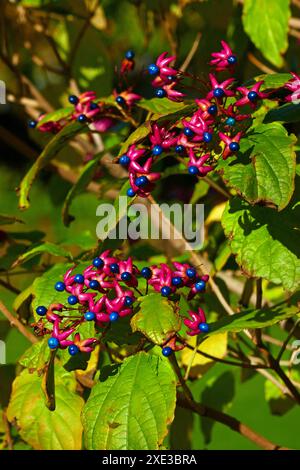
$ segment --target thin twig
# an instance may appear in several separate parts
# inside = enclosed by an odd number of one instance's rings
[[[277,72],[273,69],[264,64],[258,59],[255,57],[253,53],[249,52],[248,54],[248,58],[250,62],[258,68],[258,69],[267,74],[273,74]]]
[[[21,322],[8,310],[4,304],[0,301],[0,310],[3,315],[7,318],[11,325],[17,328],[23,336],[27,338],[30,342],[34,344],[34,343],[38,342],[38,340]]]
[[[201,38],[202,34],[199,32],[198,32],[190,50],[188,54],[185,59],[180,68],[181,71],[186,71],[186,70],[189,66],[198,48]]]
[[[276,359],[277,362],[279,362],[286,349],[288,344],[294,333],[300,321],[300,320],[297,320],[294,325],[292,329],[290,331],[282,345],[280,350]]]

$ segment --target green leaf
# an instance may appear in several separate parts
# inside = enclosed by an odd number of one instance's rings
[[[70,260],[72,257],[71,253],[62,247],[49,242],[47,242],[34,247],[30,249],[18,257],[14,263],[13,262],[12,269],[20,265],[37,256],[46,253],[58,257],[64,257]]]
[[[264,119],[264,123],[269,123],[274,121],[278,121],[286,123],[296,122],[300,122],[300,103],[289,103],[284,105],[270,110],[266,115]]]
[[[31,372],[35,370],[39,371],[42,370],[45,365],[49,359],[49,349],[46,338],[32,345],[21,357],[18,362],[24,367],[28,368]]]
[[[276,306],[268,308],[264,308],[257,310],[249,310],[230,316],[226,316],[216,322],[210,324],[210,330],[207,335],[209,336],[221,333],[230,332],[238,332],[247,329],[258,329],[270,326],[295,315],[299,314],[300,306],[295,305],[287,306],[286,301]]]
[[[0,225],[7,225],[17,223],[24,223],[23,221],[16,217],[8,215],[2,214],[0,214]]]
[[[27,173],[22,180],[18,190],[19,196],[19,205],[20,209],[26,209],[30,206],[29,195],[31,187],[39,172],[51,161],[70,139],[74,138],[78,134],[87,130],[87,127],[76,121],[65,126],[54,138],[52,138],[43,151]]]
[[[180,110],[184,107],[184,104],[170,101],[168,98],[155,98],[147,100],[145,99],[140,100],[136,105],[151,112],[158,114],[163,115],[179,111]]]
[[[291,78],[291,74],[289,73],[274,73],[270,74],[264,74],[257,76],[252,80],[249,81],[249,84],[247,81],[247,85],[254,84],[254,82],[262,81],[264,82],[261,87],[262,92],[264,90],[275,89],[283,87]]]
[[[72,266],[69,264],[58,263],[46,272],[41,276],[36,278],[33,283],[32,288],[32,293],[34,297],[32,305],[34,312],[38,305],[43,305],[47,307],[53,302],[58,303],[65,303],[67,299],[68,294],[65,292],[59,292],[54,289],[54,286],[57,281],[62,280],[63,274]]]
[[[181,326],[181,321],[179,316],[170,302],[166,299],[156,293],[152,293],[139,298],[139,310],[134,316],[131,321],[131,325],[134,332],[139,331],[155,344],[160,345],[164,344],[180,330]]]
[[[73,216],[69,214],[69,209],[72,202],[75,197],[83,191],[92,179],[99,162],[99,158],[95,158],[86,164],[82,170],[76,183],[72,186],[67,195],[62,209],[62,216],[64,225],[69,226],[72,221],[75,220]]]
[[[129,136],[121,146],[118,156],[120,156],[126,152],[130,145],[134,144],[138,144],[140,142],[146,137],[147,137],[151,130],[151,125],[149,121],[147,121],[141,125],[130,134]]]
[[[85,445],[88,450],[151,450],[158,449],[167,433],[169,424],[173,421],[176,397],[176,382],[174,374],[168,361],[154,355],[147,355],[143,351],[134,356],[127,358],[118,370],[110,368],[110,374],[106,380],[102,381],[93,387],[91,394],[83,410],[83,423],[85,438]]]
[[[244,0],[243,15],[243,19],[244,29],[254,44],[271,63],[278,67],[282,67],[283,61],[282,54],[287,50],[288,44],[288,23],[290,16],[289,0]]]
[[[82,398],[75,394],[76,383],[74,375],[67,372],[56,364],[55,372],[56,376],[56,407],[55,411],[48,410],[45,405],[45,398],[42,389],[42,378],[35,373],[31,375],[27,368],[15,379],[9,405],[7,411],[8,420],[12,422],[16,420],[19,430],[21,438],[37,450],[81,450],[82,427],[80,416],[81,411],[84,402]]]
[[[252,277],[262,277],[276,284],[282,284],[285,289],[293,291],[299,287],[300,281],[300,260],[299,227],[300,205],[291,206],[287,209],[279,213],[271,209],[257,206],[253,207],[238,198],[234,198],[226,204],[222,219],[222,224],[232,252],[236,256],[236,260],[246,274]]]
[[[67,107],[58,109],[52,112],[48,113],[38,122],[37,127],[38,128],[44,124],[51,121],[58,121],[69,116],[73,113],[74,109],[74,107],[73,106],[69,106]]]
[[[274,206],[281,210],[286,207],[290,200],[294,191],[294,185],[296,157],[293,147],[296,141],[295,136],[289,136],[284,127],[278,123],[262,124],[257,127],[241,141],[241,149],[236,159],[219,160],[218,165],[218,169],[222,175],[223,179],[236,189],[246,200],[252,204],[262,204],[270,206]]]

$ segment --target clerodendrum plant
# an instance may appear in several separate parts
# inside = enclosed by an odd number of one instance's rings
[[[37,174],[69,141],[98,149],[89,153],[78,180],[70,190],[63,209],[63,219],[67,226],[72,220],[69,211],[72,198],[87,186],[99,168],[108,149],[99,148],[99,136],[118,132],[122,136],[109,151],[113,155],[110,164],[120,182],[119,188],[129,207],[135,200],[148,205],[155,202],[152,194],[158,181],[170,175],[186,174],[192,186],[204,183],[224,199],[222,224],[227,240],[211,265],[203,252],[187,250],[187,241],[169,240],[174,255],[165,257],[164,253],[148,259],[130,253],[131,242],[113,243],[106,238],[94,251],[85,251],[65,264],[57,264],[42,274],[18,301],[18,306],[32,298],[31,308],[34,316],[32,346],[19,361],[23,369],[15,380],[7,413],[8,420],[17,424],[21,438],[36,449],[159,449],[169,445],[166,438],[178,406],[226,425],[265,449],[281,448],[280,444],[272,442],[229,415],[198,402],[192,388],[208,367],[217,362],[258,373],[262,372],[295,403],[300,404],[299,379],[281,360],[296,326],[298,310],[296,292],[300,281],[299,234],[296,224],[299,205],[294,194],[296,165],[295,136],[289,134],[283,123],[293,120],[300,94],[300,78],[295,74],[277,74],[259,76],[242,85],[234,75],[238,59],[227,43],[222,40],[220,52],[213,53],[208,77],[197,77],[175,67],[176,57],[164,52],[142,72],[153,88],[155,97],[147,100],[135,92],[131,77],[135,64],[134,51],[128,50],[118,72],[118,86],[109,97],[101,98],[93,90],[69,96],[70,106],[30,121],[28,126],[54,135],[23,179],[19,188],[20,208],[29,208],[29,193]],[[224,268],[232,253],[240,269],[239,278],[245,282],[241,304],[232,306],[229,281],[228,291],[214,281],[216,274]],[[263,332],[265,328],[288,319],[290,332],[276,356],[270,349]],[[49,243],[31,249],[17,260],[19,264],[44,251],[64,257],[64,249]],[[265,302],[263,289],[268,283],[283,286],[287,296],[278,303]],[[252,294],[256,295],[255,306],[251,300]]]

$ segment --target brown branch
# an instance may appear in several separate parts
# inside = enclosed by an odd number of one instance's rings
[[[0,285],[6,289],[16,294],[20,294],[21,291],[19,289],[12,285],[8,282],[1,279],[0,280]]]
[[[266,450],[289,450],[289,449],[276,444],[266,438],[253,430],[249,427],[237,419],[225,413],[205,405],[196,403],[195,401],[191,401],[187,399],[183,393],[177,393],[177,402],[180,407],[190,410],[194,412],[200,416],[209,418],[222,424],[253,442],[258,446]]]
[[[27,338],[30,342],[34,344],[34,343],[38,342],[38,340],[21,322],[8,310],[4,304],[0,301],[0,312],[7,318],[11,325],[17,328],[23,336]]]
[[[250,62],[258,68],[258,69],[267,74],[273,74],[277,72],[273,69],[264,64],[258,59],[250,52],[248,54],[248,58]]]
[[[300,320],[297,320],[294,325],[291,329],[284,342],[283,343],[276,359],[276,360],[279,364],[279,362],[282,356],[287,348],[288,344],[294,333],[294,332],[299,324]]]

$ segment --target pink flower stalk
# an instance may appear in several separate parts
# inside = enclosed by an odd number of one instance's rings
[[[267,98],[269,95],[269,93],[264,93],[259,91],[260,87],[263,85],[264,81],[262,80],[263,81],[259,81],[250,89],[249,89],[245,87],[237,87],[237,91],[239,91],[242,96],[242,98],[241,98],[235,102],[235,106],[240,106],[249,105],[254,109],[256,108],[258,100],[261,99]]]
[[[232,105],[232,104],[228,106],[228,108],[223,110],[224,115],[228,117],[232,117],[238,122],[242,121],[246,119],[250,118],[250,114],[241,114],[238,109],[235,109],[235,105]]]
[[[209,100],[215,97],[218,101],[222,101],[224,97],[227,97],[234,96],[234,92],[232,90],[228,89],[232,84],[235,80],[234,78],[230,78],[220,83],[219,83],[214,75],[210,73],[209,77],[211,84],[211,91],[207,94],[206,99]]]
[[[182,120],[184,127],[191,129],[194,133],[195,135],[193,139],[192,138],[193,142],[202,142],[203,140],[203,135],[204,133],[209,131],[210,130],[206,121],[204,121],[201,115],[201,112],[196,111],[192,116],[190,120],[188,121],[185,119]]]
[[[209,329],[205,328],[204,328],[200,325],[206,325],[206,326],[207,328],[206,318],[204,311],[199,307],[197,313],[192,311],[188,311],[190,318],[191,316],[191,320],[187,318],[185,319],[184,320],[184,324],[191,330],[186,333],[190,336],[194,336],[199,334],[202,332],[206,332],[204,331]]]
[[[38,126],[38,130],[42,132],[47,132],[55,134],[59,132],[63,127],[63,125],[59,122],[61,121],[49,121],[43,124],[39,125]],[[47,115],[45,114],[41,114],[43,115],[39,116],[38,121],[39,122]]]
[[[232,69],[235,64],[236,64],[237,60],[236,56],[233,53],[230,47],[224,40],[221,41],[222,49],[220,52],[215,52],[210,55],[214,58],[210,61],[210,65],[215,67],[216,72],[217,71],[221,71],[228,70]]]

